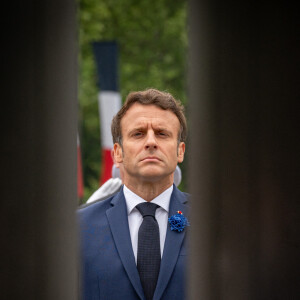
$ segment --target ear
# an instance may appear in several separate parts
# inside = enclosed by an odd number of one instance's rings
[[[114,149],[111,149],[111,157],[115,165],[114,151]]]
[[[114,159],[113,159],[116,166],[119,167],[119,163],[122,163],[123,162],[123,158],[122,147],[117,143],[115,143],[113,149],[113,155]]]
[[[185,144],[184,142],[180,142],[178,146],[177,157],[178,164],[179,163],[181,163],[184,159],[185,148]]]

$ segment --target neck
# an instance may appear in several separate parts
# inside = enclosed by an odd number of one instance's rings
[[[127,187],[129,189],[140,197],[149,202],[151,201],[162,193],[167,189],[173,184],[173,177],[172,175],[172,180],[162,180],[154,182],[146,181],[137,181],[136,179],[132,180],[124,180],[124,183]]]

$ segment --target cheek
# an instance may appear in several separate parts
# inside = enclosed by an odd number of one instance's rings
[[[173,146],[166,149],[165,153],[167,157],[171,160],[175,160],[177,163],[178,152],[178,148],[176,144],[176,147]]]
[[[123,147],[123,151],[122,156],[124,161],[127,161],[127,163],[131,161],[132,160],[134,160],[137,155],[137,153],[135,145],[129,147],[127,144],[126,147]]]

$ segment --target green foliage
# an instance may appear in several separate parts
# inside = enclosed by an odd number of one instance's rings
[[[123,102],[129,92],[135,90],[141,90],[151,87],[170,92],[184,103],[186,102],[185,78],[187,41],[186,26],[186,2],[182,0],[107,0],[103,1],[95,0],[79,0],[79,17],[80,67],[79,91],[80,109],[80,127],[85,187],[85,200],[89,197],[92,192],[98,188],[101,159],[99,119],[97,98],[98,94],[96,69],[91,45],[92,41],[116,40],[119,46],[120,56],[119,60],[120,70],[120,90]],[[184,177],[184,166],[181,165]],[[184,188],[184,183],[180,186]]]

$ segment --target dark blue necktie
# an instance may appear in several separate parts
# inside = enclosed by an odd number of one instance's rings
[[[139,210],[143,217],[143,221],[139,229],[138,236],[137,266],[146,299],[148,300],[152,300],[156,286],[159,273],[161,259],[160,248],[160,242],[159,227],[156,219],[155,218],[155,211],[159,206],[150,202],[146,202],[138,205],[135,207]]]

